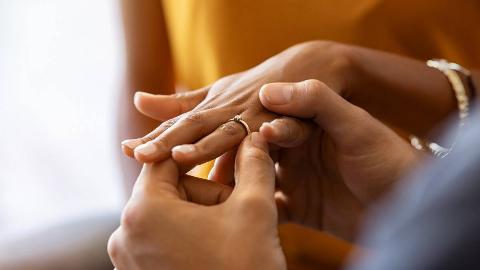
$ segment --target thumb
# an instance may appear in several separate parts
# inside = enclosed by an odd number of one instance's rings
[[[244,139],[238,150],[235,162],[235,178],[236,184],[233,193],[244,198],[247,197],[264,198],[274,203],[274,197],[275,181],[274,164],[268,153],[268,145],[265,139],[257,132],[255,132]]]
[[[348,102],[322,82],[315,80],[308,80],[296,83],[273,83],[264,85],[259,92],[259,97],[264,107],[273,112],[284,115],[302,118],[307,118],[311,119],[331,136],[335,138],[340,135],[352,134],[367,126],[363,124],[365,113],[362,109]]]
[[[179,198],[179,194],[177,189],[179,176],[179,169],[175,162],[171,158],[162,162],[154,163],[145,163],[140,174],[135,183],[132,193],[132,197],[143,196],[141,197],[150,196],[161,196],[173,198]]]
[[[206,87],[201,89],[190,92],[170,95],[156,95],[143,92],[135,92],[134,103],[138,111],[147,116],[160,121],[164,121],[175,117],[183,113],[191,110],[204,100],[210,87]]]
[[[287,148],[295,147],[300,145],[306,141],[310,136],[313,130],[314,125],[306,121],[298,120],[297,118],[287,117],[281,117],[274,120],[270,122],[264,122],[260,128],[259,131],[266,140],[271,144],[282,147]]]

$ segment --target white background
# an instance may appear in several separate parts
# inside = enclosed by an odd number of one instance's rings
[[[121,204],[120,171],[118,161],[116,126],[118,121],[116,115],[118,99],[123,83],[123,43],[117,0],[0,0],[0,238],[28,234],[51,225],[84,216],[118,210]]]

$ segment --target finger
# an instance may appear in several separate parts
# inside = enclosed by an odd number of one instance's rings
[[[181,114],[191,110],[204,100],[211,86],[208,86],[194,91],[169,95],[155,95],[143,92],[136,92],[134,98],[134,104],[138,111],[145,115],[160,121],[164,121],[175,117]]]
[[[181,178],[179,184],[179,188],[181,193],[187,201],[203,205],[215,205],[224,202],[229,196],[232,192],[233,188],[229,186],[215,182],[202,179],[187,175],[186,175]]]
[[[178,145],[186,144],[190,144],[194,142],[215,130],[220,124],[226,122],[225,118],[233,117],[228,114],[226,109],[217,109],[215,110],[207,110],[199,112],[191,112],[184,115],[172,126],[157,137],[149,142],[135,148],[134,153],[136,159],[142,162],[153,162],[163,160],[170,156],[172,148]]]
[[[259,132],[255,132],[244,139],[238,150],[235,165],[235,177],[236,183],[234,191],[238,194],[244,194],[244,196],[256,196],[265,198],[273,201],[273,196],[275,188],[275,181],[274,164],[268,153],[268,144]]]
[[[172,156],[174,160],[182,164],[195,165],[211,160],[230,150],[241,143],[247,134],[247,132],[241,124],[233,121],[228,121],[220,126],[213,132],[194,144],[181,145],[177,146],[172,149]]]
[[[237,149],[235,149],[227,152],[223,154],[223,155],[216,159],[214,165],[209,174],[208,179],[212,181],[221,183],[227,185],[231,185],[234,181],[234,172],[235,160]]]
[[[297,83],[277,83],[267,84],[262,87],[259,94],[262,104],[268,109],[274,112],[285,115],[304,118],[311,118],[323,129],[333,137],[342,136],[346,134],[351,134],[357,127],[365,125],[359,125],[363,120],[364,111],[348,102],[324,84],[316,80],[309,80]]]
[[[309,137],[313,129],[312,125],[304,121],[289,117],[281,117],[283,118],[276,119],[269,123],[263,123],[259,131],[262,135],[269,143],[274,144],[281,147],[295,147],[301,144],[306,141]]]
[[[164,122],[156,128],[151,132],[144,136],[140,138],[132,139],[128,139],[121,142],[122,148],[122,150],[127,156],[134,157],[134,151],[137,147],[150,141],[156,138],[165,131],[171,127],[179,120],[181,116],[176,117],[168,120]]]
[[[219,126],[216,130],[204,137],[199,141],[194,144],[184,145],[178,146],[172,149],[172,156],[178,163],[191,165],[200,164],[213,159],[230,150],[239,145],[248,133],[247,129],[240,123],[233,121],[227,121],[227,122]],[[267,121],[270,121],[276,117],[274,114],[268,113],[260,113],[253,117],[243,114],[241,116],[244,121],[248,124],[249,128],[252,131],[258,130],[261,124]]]
[[[179,194],[177,188],[178,185],[179,171],[178,167],[172,159],[168,159],[162,162],[144,164],[141,172],[134,186],[131,197],[134,198],[140,196],[144,198],[147,196],[156,196],[160,195],[172,198],[179,198]]]

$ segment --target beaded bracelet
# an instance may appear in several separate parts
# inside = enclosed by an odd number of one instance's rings
[[[449,62],[443,59],[433,59],[426,62],[428,67],[434,68],[442,72],[447,78],[454,92],[457,101],[457,105],[459,113],[459,128],[461,128],[465,123],[469,115],[470,101],[464,85],[459,75],[459,73],[463,74],[471,82],[471,75],[470,71],[455,63]],[[448,155],[451,151],[455,143],[455,142],[448,148],[442,146],[436,143],[421,139],[413,135],[409,137],[412,146],[419,150],[428,150],[436,157],[442,158]],[[469,89],[473,92],[475,89]]]

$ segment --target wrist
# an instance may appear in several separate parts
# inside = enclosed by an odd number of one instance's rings
[[[348,98],[354,90],[353,86],[356,85],[357,75],[357,71],[356,64],[354,60],[355,52],[355,47],[348,45],[331,41],[317,40],[301,43],[294,46],[287,50],[292,56],[288,60],[287,65],[290,77],[286,76],[292,81],[300,81],[310,79],[316,79],[326,84],[342,96]]]

